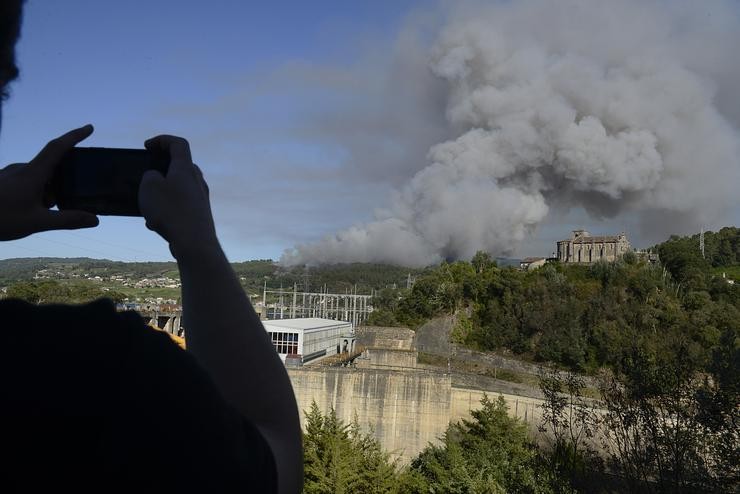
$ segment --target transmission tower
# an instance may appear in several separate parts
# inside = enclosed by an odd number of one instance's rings
[[[705,250],[704,231],[702,227],[700,234],[699,242],[699,246],[702,257],[703,258],[705,258]]]
[[[309,292],[309,278],[312,276],[309,274],[309,270],[308,266],[305,266],[303,275],[304,281],[303,286],[304,284],[304,292]]]

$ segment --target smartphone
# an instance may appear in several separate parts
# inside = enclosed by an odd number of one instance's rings
[[[166,176],[169,166],[169,155],[165,152],[157,152],[141,149],[134,149],[85,147],[76,147],[69,151],[57,166],[52,180],[47,190],[46,201],[49,206],[57,205],[60,210],[68,209],[83,210],[99,215],[141,216],[138,203],[138,191],[143,174],[149,170],[156,170]]]

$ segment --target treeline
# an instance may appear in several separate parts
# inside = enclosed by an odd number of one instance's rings
[[[74,265],[88,260],[88,258],[42,258],[16,258],[0,260],[0,285],[6,285],[15,281],[32,279],[36,272],[52,265],[65,263],[70,265]]]
[[[17,282],[7,287],[4,297],[20,299],[35,304],[66,303],[86,303],[101,298],[106,297],[117,303],[122,301],[126,298],[125,294],[112,290],[105,290],[101,287],[89,282],[69,283],[63,283],[53,280],[40,280],[36,281],[29,281]]]
[[[31,280],[40,270],[48,270],[52,276],[62,272],[63,277],[71,278],[86,276],[107,276],[120,275],[135,278],[150,278],[173,274],[177,277],[177,265],[173,262],[128,262],[112,261],[105,259],[77,258],[14,258],[10,259],[0,260],[0,286],[10,284],[14,282]]]
[[[684,270],[696,269],[700,271],[705,271],[707,266],[718,267],[728,267],[740,265],[740,229],[736,227],[725,227],[716,232],[708,231],[704,233],[704,256],[700,256],[700,234],[682,237],[678,236],[671,236],[669,240],[652,248],[660,254],[664,261],[669,263],[676,276],[680,279],[681,275],[690,274]],[[680,261],[689,262],[685,267],[676,261]]]
[[[393,265],[369,263],[349,263],[347,264],[328,264],[317,266],[276,267],[271,276],[267,278],[268,287],[276,288],[280,286],[291,289],[295,283],[299,290],[309,289],[307,291],[318,292],[324,290],[334,293],[340,293],[357,291],[357,293],[368,294],[372,291],[386,288],[395,289],[406,287],[410,275],[411,281],[421,274],[432,271],[428,270],[401,267]]]
[[[410,276],[412,280],[427,271],[390,265],[366,263],[338,264],[332,265],[283,267],[268,259],[232,263],[233,268],[239,277],[244,288],[251,293],[260,293],[266,281],[268,288],[275,289],[279,288],[292,289],[295,284],[299,290],[321,291],[325,289],[330,292],[339,293],[356,291],[365,294],[388,287],[402,288],[406,286]],[[85,275],[107,277],[119,275],[133,279],[154,278],[165,276],[179,278],[176,262],[124,262],[83,258],[20,258],[18,259],[0,260],[0,286],[6,286],[19,281],[23,282],[31,280],[40,270],[47,269],[52,277],[57,276],[57,272],[62,273],[62,277],[71,278],[81,277]]]
[[[579,266],[554,263],[530,272],[498,267],[486,253],[479,253],[469,262],[444,263],[418,280],[410,291],[383,290],[375,300],[376,310],[369,323],[380,325],[402,325],[414,328],[435,316],[457,313],[459,322],[452,336],[456,342],[483,351],[506,350],[535,361],[551,362],[577,371],[593,373],[601,367],[621,368],[629,360],[629,356],[636,348],[658,355],[672,355],[679,351],[698,368],[703,368],[724,335],[740,332],[740,289],[713,271],[713,264],[731,263],[740,257],[738,228],[724,228],[718,234],[706,233],[713,246],[713,257],[704,259],[691,238],[674,238],[656,247],[662,264],[650,264],[630,253],[618,262]]]
[[[706,290],[707,284],[712,277],[707,274],[723,272],[737,273],[740,266],[740,229],[733,227],[726,227],[715,233],[710,231],[704,233],[704,256],[700,255],[700,234],[684,237],[672,236],[669,240],[652,248],[659,253],[662,263],[671,273],[676,281],[687,285],[689,290]]]

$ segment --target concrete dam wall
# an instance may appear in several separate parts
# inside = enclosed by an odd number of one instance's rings
[[[484,393],[494,400],[500,394],[506,400],[510,414],[526,421],[535,434],[541,419],[540,397],[538,392],[527,387],[482,376],[453,375],[438,370],[420,369],[417,363],[418,334],[406,328],[366,327],[357,329],[357,343],[364,349],[362,355],[355,360],[354,368],[318,367],[290,368],[289,373],[303,421],[314,400],[324,414],[332,408],[346,424],[356,418],[359,425],[365,431],[372,430],[385,450],[400,458],[402,462],[409,462],[430,443],[437,443],[450,422],[469,417],[471,410],[479,409]],[[440,328],[429,326],[427,346],[437,348],[446,341],[452,324],[452,318],[442,318],[437,322]]]
[[[359,424],[364,430],[372,429],[385,449],[406,459],[411,459],[429,443],[436,440],[449,421],[451,400],[451,385],[449,376],[432,375],[414,372],[400,372],[383,370],[315,369],[302,368],[289,371],[299,408],[303,412],[308,411],[313,400],[325,414],[332,407],[336,410],[337,416],[348,423],[356,416]]]
[[[313,400],[325,414],[333,407],[339,417],[348,424],[355,416],[363,430],[373,430],[384,449],[396,455],[404,462],[408,462],[431,442],[436,443],[451,421],[456,421],[469,416],[471,410],[479,408],[484,392],[492,399],[502,393],[507,402],[510,414],[525,419],[535,429],[541,417],[538,398],[518,396],[503,392],[455,387],[449,374],[409,370],[401,371],[376,369],[315,368],[290,368],[289,373],[303,421]]]

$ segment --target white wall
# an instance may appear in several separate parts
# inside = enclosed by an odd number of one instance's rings
[[[341,325],[328,328],[305,330],[302,335],[302,354],[305,358],[319,351],[326,350],[326,356],[337,354],[337,345],[341,345],[341,336],[345,333],[351,331],[351,324]]]

